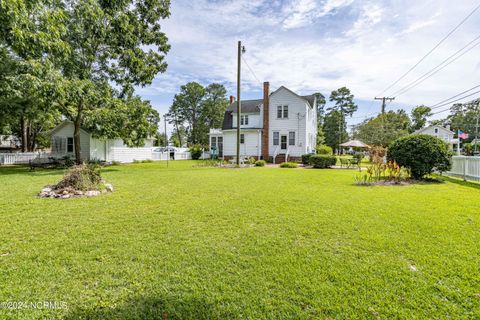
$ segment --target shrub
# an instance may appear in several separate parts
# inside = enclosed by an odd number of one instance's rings
[[[202,147],[199,145],[194,145],[190,147],[189,151],[193,160],[197,160],[201,157],[202,153]]]
[[[298,164],[293,162],[284,162],[280,164],[280,167],[283,168],[298,168]]]
[[[255,166],[260,167],[264,167],[266,163],[266,161],[264,160],[258,160],[255,162]]]
[[[386,154],[386,151],[384,147],[380,146],[372,146],[369,152],[369,159],[371,163],[383,163],[383,158]]]
[[[358,159],[360,161],[364,158],[364,154],[361,152],[355,152],[357,153],[353,154],[353,158],[356,159]]]
[[[335,165],[337,160],[335,156],[323,155],[312,155],[309,160],[309,164],[313,166],[315,168],[328,168],[334,165]]]
[[[317,154],[328,155],[333,155],[333,150],[330,146],[324,145],[318,145],[316,150]]]
[[[429,135],[411,135],[396,140],[391,143],[388,149],[387,158],[390,161],[394,161],[399,165],[409,169],[413,178],[419,179],[436,170],[441,172],[449,170],[451,167],[451,153],[448,149],[447,144],[440,139]]]
[[[307,165],[309,164],[309,160],[312,155],[313,154],[305,154],[303,155],[302,156],[302,163],[303,165]]]
[[[111,164],[113,166],[117,166],[121,164],[119,161],[111,161],[110,165]]]
[[[151,159],[146,159],[141,161],[143,163],[151,163],[154,161]]]
[[[67,171],[64,176],[62,180],[56,185],[54,189],[61,189],[72,188],[76,190],[86,191],[89,190],[99,190],[103,184],[102,183],[102,179],[100,173],[100,166],[93,164],[89,164],[85,165],[80,165],[74,166]]]
[[[250,157],[247,162],[249,163],[247,164],[254,165],[256,163],[256,159],[254,157]]]

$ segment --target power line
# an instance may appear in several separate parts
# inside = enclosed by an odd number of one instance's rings
[[[467,53],[472,50],[480,44],[480,42],[478,42],[471,47],[466,50],[465,49],[480,38],[480,35],[471,41],[466,45],[443,61],[438,65],[409,84],[392,94],[392,95],[397,96],[401,95],[405,93],[413,88],[417,86],[443,69],[460,58]],[[461,53],[464,49],[465,51]],[[459,55],[457,54],[462,53]]]
[[[447,99],[441,101],[431,106],[430,108],[433,109],[440,107],[440,105],[444,103],[460,96],[468,92],[480,87],[480,85],[476,85],[478,86],[475,86],[454,96]]]
[[[435,107],[431,107],[431,109],[436,109],[443,106],[451,104],[472,96],[476,94],[480,93],[480,89],[479,91],[474,92],[465,96],[458,98],[458,99],[447,102],[448,103],[441,104]]]
[[[447,39],[462,25],[480,8],[480,3],[453,29],[443,38],[426,54],[412,67],[398,79],[385,89],[379,94],[377,95],[383,95],[386,91],[390,89],[397,84],[402,80],[421,63],[429,56]]]
[[[243,56],[242,54],[242,59],[245,63],[247,67],[256,80],[262,85],[262,83],[256,75],[255,73],[246,60]]]

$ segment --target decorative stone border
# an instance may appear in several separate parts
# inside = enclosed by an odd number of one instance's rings
[[[65,199],[83,197],[94,197],[99,195],[113,192],[113,186],[110,184],[105,184],[105,189],[101,191],[97,190],[88,190],[86,191],[76,190],[72,188],[58,189],[54,189],[55,186],[45,186],[38,195],[38,197],[43,198],[48,198]]]

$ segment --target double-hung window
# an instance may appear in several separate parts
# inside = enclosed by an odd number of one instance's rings
[[[241,124],[242,125],[248,125],[249,122],[248,115],[241,115],[241,120],[240,118]]]
[[[278,146],[279,144],[279,132],[273,132],[273,144],[274,146]]]
[[[244,134],[240,134],[240,144],[244,144],[245,142],[245,138]]]
[[[67,140],[67,152],[71,153],[74,152],[74,141],[73,137],[68,137]]]
[[[288,105],[284,105],[282,106],[277,106],[277,118],[280,119],[287,119],[288,117]]]
[[[295,132],[289,132],[289,144],[290,146],[294,146],[295,144]]]

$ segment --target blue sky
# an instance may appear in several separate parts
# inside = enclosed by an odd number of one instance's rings
[[[261,82],[270,81],[272,91],[283,85],[301,94],[307,94],[319,91],[328,97],[331,91],[342,86],[350,88],[359,106],[359,111],[348,121],[351,125],[380,110],[380,102],[371,100],[412,66],[455,26],[477,5],[476,1],[422,0],[369,1],[335,0],[172,0],[171,17],[162,24],[172,46],[167,56],[168,72],[157,75],[152,85],[136,90],[142,97],[151,101],[155,108],[162,114],[167,111],[180,86],[190,81],[196,81],[204,85],[214,82],[223,83],[231,95],[235,95],[237,41],[241,39],[247,51],[244,57],[256,76],[244,64],[242,71],[242,99],[261,98]],[[480,70],[479,45],[447,67],[415,88],[397,97],[396,101],[387,105],[387,110],[401,108],[408,110],[419,104],[431,105],[479,84],[478,74]],[[391,94],[430,70],[480,34],[480,9],[429,57],[400,83],[385,94]]]

